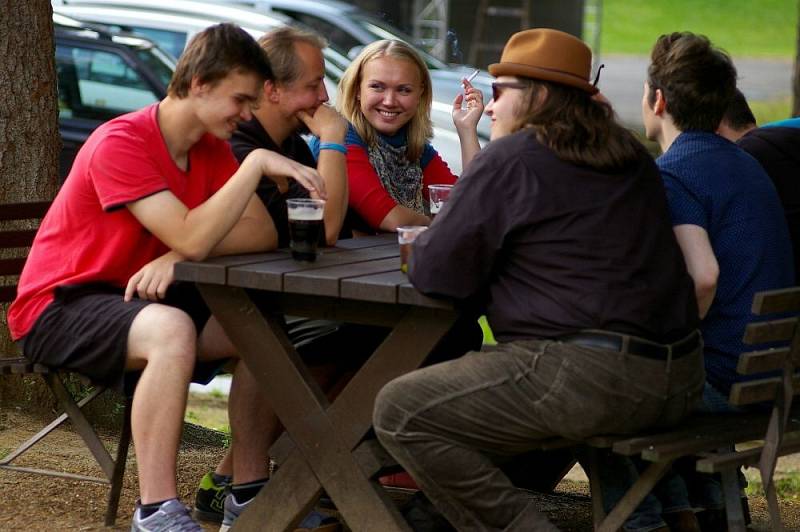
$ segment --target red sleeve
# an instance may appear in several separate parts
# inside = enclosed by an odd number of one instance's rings
[[[367,152],[363,147],[350,144],[347,148],[347,167],[349,186],[349,205],[373,228],[377,230],[385,217],[397,204],[381,184],[379,177],[370,163]]]
[[[127,134],[123,132],[113,132],[98,142],[92,155],[88,171],[103,209],[107,211],[155,193],[169,188],[168,183],[162,175],[145,142],[139,135]]]
[[[451,171],[444,160],[440,156],[437,152],[423,170],[423,191],[424,197],[428,198],[428,185],[437,184],[455,184],[457,177]]]

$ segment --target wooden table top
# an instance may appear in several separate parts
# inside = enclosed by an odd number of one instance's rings
[[[383,234],[339,241],[335,247],[321,248],[315,263],[292,260],[289,249],[280,249],[273,252],[219,257],[200,262],[184,262],[176,264],[175,275],[177,280],[234,287],[256,289],[279,293],[324,296],[349,300],[408,305],[444,309],[451,309],[452,305],[447,301],[430,298],[421,294],[410,284],[406,275],[399,270],[399,248],[395,234]]]

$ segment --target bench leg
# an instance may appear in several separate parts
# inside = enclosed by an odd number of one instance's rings
[[[664,461],[652,463],[639,477],[639,478],[602,522],[594,528],[598,532],[616,532],[621,528],[628,517],[652,490],[656,484],[670,468],[674,460],[670,459]]]
[[[767,499],[770,518],[771,530],[778,532],[783,532],[784,528],[782,523],[774,482],[770,482],[769,486],[765,488],[765,494]]]
[[[121,435],[118,445],[113,475],[111,479],[111,485],[108,497],[107,511],[105,517],[105,526],[112,526],[115,524],[126,466],[129,447],[131,439],[131,418],[132,398],[128,397],[125,400],[125,408]]]
[[[722,487],[725,503],[729,532],[746,532],[746,527],[741,500],[739,483],[735,467],[721,471],[722,483]]]
[[[587,451],[589,462],[589,469],[588,473],[590,484],[590,491],[592,503],[593,521],[593,527],[596,531],[606,517],[603,501],[603,494],[601,484],[599,479],[597,449],[593,447],[589,447]]]

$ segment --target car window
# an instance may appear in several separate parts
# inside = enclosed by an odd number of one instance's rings
[[[168,86],[171,80],[175,67],[175,59],[156,47],[151,47],[144,49],[136,49],[135,54],[146,67],[148,71],[158,79],[164,87]]]
[[[184,49],[188,39],[187,32],[158,29],[127,24],[118,24],[96,21],[91,22],[102,26],[112,33],[132,33],[140,35],[156,44],[175,58],[180,57]]]
[[[361,46],[360,42],[345,31],[333,24],[319,17],[306,13],[296,11],[289,9],[273,7],[274,10],[284,14],[298,21],[323,36],[334,48],[343,53],[346,53],[354,47]]]
[[[57,45],[56,52],[60,117],[84,118],[98,120],[107,120],[126,112],[134,111],[159,99],[148,84],[135,69],[130,66],[121,55],[112,52],[69,45]]]

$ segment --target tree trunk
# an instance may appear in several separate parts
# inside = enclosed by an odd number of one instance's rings
[[[58,159],[60,147],[52,8],[48,0],[0,0],[0,190],[0,203],[53,199],[58,187]],[[42,396],[31,387],[18,379],[0,379],[0,401],[6,398],[33,398]],[[9,337],[5,316],[6,308],[0,308],[0,353],[14,353],[17,349]]]
[[[800,1],[798,1],[798,25],[796,51],[796,59],[794,68],[793,89],[793,99],[792,116],[796,117],[800,116]]]

